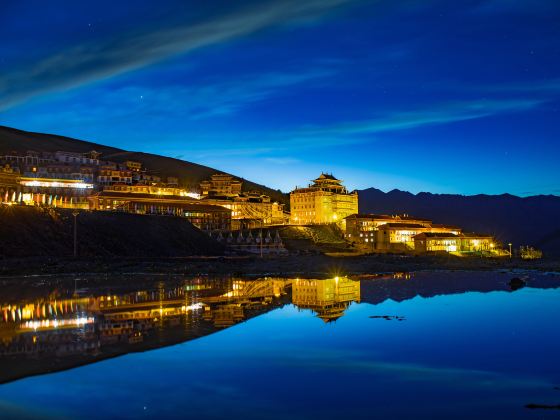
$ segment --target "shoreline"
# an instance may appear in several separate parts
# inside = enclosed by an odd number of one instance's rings
[[[378,273],[451,270],[481,271],[520,270],[560,273],[560,259],[523,260],[519,259],[497,259],[468,257],[387,255],[371,254],[372,255],[349,256],[305,255],[260,258],[255,256],[219,257],[149,258],[79,258],[61,257],[13,258],[0,260],[0,280],[23,278],[92,275],[194,275],[230,275],[250,277],[259,276],[273,276],[328,277],[338,275],[354,275]]]

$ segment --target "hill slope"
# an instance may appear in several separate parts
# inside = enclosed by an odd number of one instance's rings
[[[168,157],[147,153],[128,151],[95,143],[57,135],[28,132],[0,125],[0,155],[14,151],[23,152],[29,151],[48,152],[64,151],[84,153],[93,150],[103,153],[100,158],[117,162],[123,162],[127,160],[133,160],[141,162],[152,173],[163,177],[172,176],[177,176],[180,180],[181,185],[188,187],[197,187],[201,181],[220,171],[216,169],[190,162]],[[282,202],[287,202],[287,196],[276,190],[240,178],[243,182],[243,190],[258,190],[270,196],[275,200]]]
[[[222,255],[224,246],[214,241],[183,218],[102,212],[82,212],[77,217],[79,256],[156,257],[178,257],[196,255]],[[50,210],[37,207],[19,206],[0,206],[0,257],[56,256],[61,257],[73,255],[73,217],[70,210]]]
[[[433,220],[440,223],[459,225],[467,231],[472,231],[492,234],[505,243],[512,242],[516,248],[522,245],[531,245],[542,249],[548,255],[560,256],[560,196],[543,196],[519,197],[507,194],[499,195],[477,195],[471,196],[423,193],[416,194],[395,190],[386,193],[374,188],[359,191],[360,212],[371,213],[408,214]]]

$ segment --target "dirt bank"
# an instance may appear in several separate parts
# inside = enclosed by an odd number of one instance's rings
[[[139,215],[119,213],[81,211],[77,217],[78,252],[81,257],[167,257],[199,255],[222,255],[223,247],[193,226],[185,219],[173,217]],[[53,209],[25,206],[0,206],[0,258],[41,257],[56,257],[61,258],[73,255],[73,216],[71,210]]]

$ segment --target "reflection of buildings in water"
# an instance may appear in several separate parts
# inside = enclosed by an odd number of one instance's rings
[[[213,322],[214,326],[218,328],[226,328],[231,326],[243,320],[245,316],[242,304],[223,304],[219,305],[213,309],[209,306],[205,307],[204,318],[205,320]]]
[[[266,278],[257,280],[246,280],[234,279],[230,290],[219,296],[210,297],[204,300],[205,306],[204,319],[213,322],[214,326],[218,328],[225,328],[233,325],[241,321],[252,314],[264,311],[269,307],[275,307],[279,305],[282,297],[287,294],[287,289],[292,280],[272,278]]]
[[[293,303],[302,308],[311,309],[326,321],[337,319],[353,301],[360,302],[359,283],[345,278],[325,280],[299,280],[272,278],[246,280],[234,278],[212,279],[202,277],[172,284],[159,282],[153,289],[131,290],[129,285],[120,286],[126,291],[103,293],[91,292],[78,298],[71,289],[53,294],[46,293],[42,298],[20,299],[0,305],[0,382],[32,374],[74,366],[85,361],[89,362],[129,352],[156,348],[204,336],[290,303],[293,288]],[[4,369],[4,364],[13,368]]]
[[[225,328],[257,314],[272,306],[276,300],[286,294],[285,290],[290,280],[267,279],[259,281],[248,281],[236,279],[219,279],[208,281],[205,277],[186,281],[179,286],[168,288],[161,281],[154,290],[142,290],[117,294],[113,293],[82,298],[60,298],[50,301],[18,302],[0,305],[0,356],[27,355],[36,356],[82,354],[89,352],[97,353],[108,346],[120,344],[138,344],[150,339],[154,331],[164,332],[164,341],[168,339],[170,331],[179,330],[185,341],[190,336],[206,335],[217,328]],[[172,339],[181,341],[176,334]]]
[[[352,302],[360,303],[360,282],[351,280],[346,277],[336,277],[331,279],[321,280],[295,279],[292,284],[292,303],[301,309],[310,309],[326,322],[332,322],[344,315],[344,311],[349,307]]]

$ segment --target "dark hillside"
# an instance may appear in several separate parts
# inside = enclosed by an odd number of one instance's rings
[[[23,152],[29,151],[48,152],[65,151],[83,153],[95,150],[102,153],[101,159],[122,162],[129,160],[139,161],[153,174],[163,177],[172,176],[177,176],[180,180],[181,185],[188,187],[197,187],[201,181],[208,178],[213,174],[222,172],[216,169],[190,162],[168,157],[153,154],[138,152],[133,152],[94,143],[57,135],[28,132],[7,127],[0,126],[0,155],[14,151]],[[258,190],[270,196],[276,201],[285,202],[289,201],[287,195],[259,184],[244,180],[243,191]]]
[[[515,248],[524,245],[535,246],[542,249],[548,256],[560,256],[560,197],[551,195],[543,196],[519,197],[508,194],[498,195],[475,195],[471,196],[423,193],[416,194],[395,190],[386,193],[374,188],[359,191],[359,203],[361,212],[397,214],[407,213],[414,216],[427,218],[439,223],[459,225],[465,230],[492,234],[505,243],[512,242]]]
[[[183,218],[160,216],[148,216],[122,213],[94,212],[82,211],[77,217],[79,256],[163,257],[177,257],[197,255],[221,255],[224,248]],[[0,257],[54,256],[63,257],[73,255],[73,217],[70,210],[51,209],[23,206],[0,206]]]

